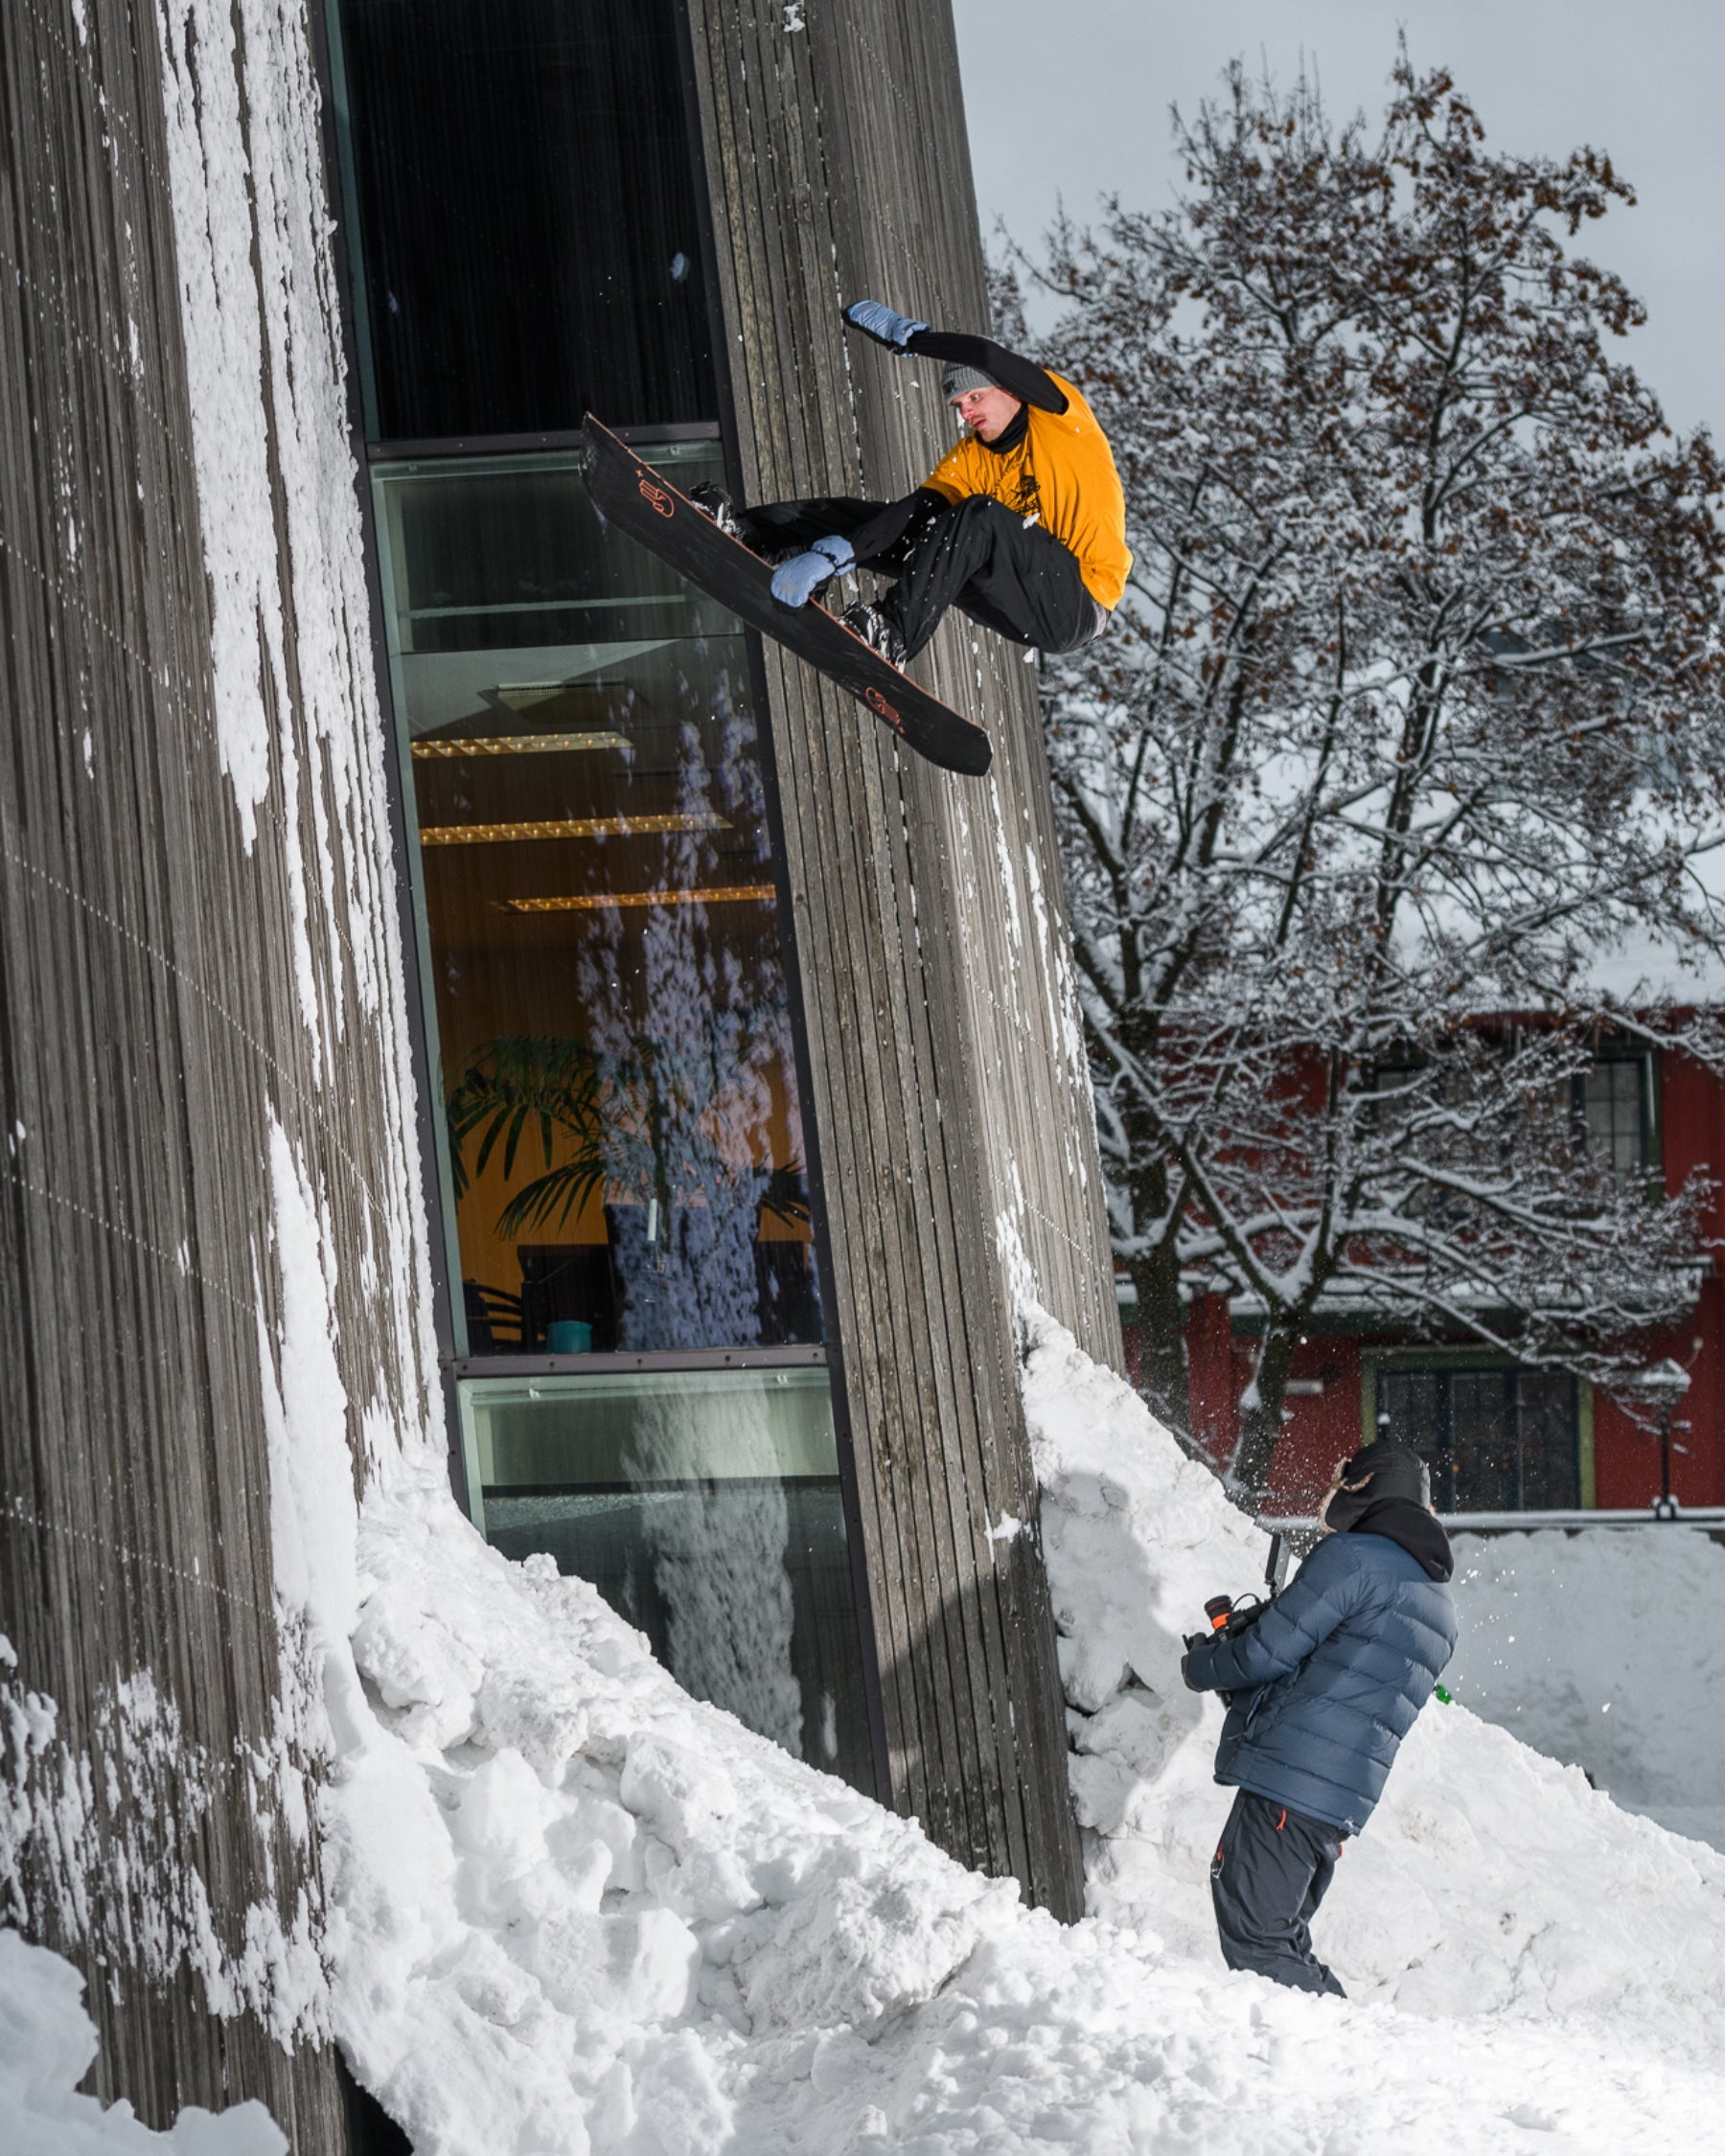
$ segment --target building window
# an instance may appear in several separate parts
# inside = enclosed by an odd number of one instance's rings
[[[1646,1057],[1620,1057],[1598,1058],[1575,1083],[1575,1110],[1586,1150],[1620,1173],[1632,1174],[1647,1167],[1650,1158],[1650,1075]]]
[[[462,1294],[463,1355],[723,1348],[821,1340],[805,1157],[762,781],[740,625],[643,551],[602,532],[573,456],[436,461],[375,467],[396,707],[406,736],[427,979],[433,983],[447,1180]],[[684,485],[720,472],[715,444],[693,442],[649,451]]]
[[[333,0],[337,34],[332,39],[346,198],[362,241],[356,284],[368,434],[389,442],[574,429],[589,408],[613,426],[712,420],[717,408],[691,152],[678,58],[676,0]]]
[[[404,768],[438,1126],[470,1503],[482,1532],[515,1556],[540,1550],[596,1583],[687,1687],[866,1789],[872,1775],[765,792],[740,624],[649,555],[601,527],[572,453],[378,462],[373,470],[392,690]],[[683,487],[722,474],[716,444],[701,439],[641,447]]]
[[[866,1790],[875,1784],[785,961],[746,636],[735,619],[600,522],[563,434],[592,409],[683,487],[724,479],[692,154],[678,61],[679,0],[325,0],[371,471],[392,704],[404,794],[464,1459],[474,1524],[511,1556],[543,1553],[596,1584],[687,1688]]]
[[[489,1540],[513,1557],[549,1551],[563,1571],[590,1579],[618,1612],[647,1634],[656,1653],[687,1689],[733,1712],[748,1726],[865,1790],[872,1786],[868,1733],[826,1371],[819,1367],[483,1380],[463,1387],[464,1440],[476,1518]]]
[[[1381,1368],[1377,1374],[1378,1434],[1417,1449],[1431,1463],[1434,1500],[1440,1513],[1576,1509],[1580,1501],[1577,1388],[1568,1372],[1510,1365],[1446,1365]]]

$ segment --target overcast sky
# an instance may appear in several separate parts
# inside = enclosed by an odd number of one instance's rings
[[[1622,275],[1648,307],[1648,325],[1620,348],[1660,396],[1673,424],[1725,432],[1720,349],[1725,331],[1725,0],[1429,0],[1403,8],[1348,0],[954,0],[979,208],[986,237],[1000,216],[1016,238],[1030,243],[1045,230],[1058,196],[1082,219],[1108,191],[1139,207],[1168,200],[1177,174],[1170,152],[1169,106],[1191,112],[1236,54],[1291,82],[1304,55],[1316,66],[1331,114],[1382,113],[1398,26],[1406,26],[1414,67],[1448,66],[1480,113],[1490,144],[1513,152],[1561,154],[1585,143],[1609,151],[1640,199],[1584,231],[1577,244]]]

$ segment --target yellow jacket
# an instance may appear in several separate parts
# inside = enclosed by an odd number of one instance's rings
[[[972,435],[960,441],[922,484],[954,504],[973,494],[987,494],[1029,520],[1034,519],[1076,558],[1086,589],[1110,611],[1118,604],[1133,559],[1126,542],[1123,493],[1107,440],[1088,404],[1070,380],[1049,374],[1068,402],[1060,416],[1026,404],[1027,426],[1024,438],[1010,450],[999,454]]]

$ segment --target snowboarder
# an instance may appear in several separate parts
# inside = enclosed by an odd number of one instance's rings
[[[1399,1745],[1451,1657],[1457,1637],[1449,1541],[1431,1505],[1429,1471],[1417,1453],[1384,1440],[1340,1462],[1320,1512],[1323,1534],[1290,1585],[1243,1631],[1188,1638],[1181,1671],[1193,1690],[1220,1690],[1230,1704],[1215,1762],[1215,1779],[1238,1791],[1210,1867],[1212,1897],[1223,1955],[1228,1964],[1302,1990],[1344,1996],[1341,1984],[1313,1952],[1309,1922],[1328,1887],[1346,1837],[1359,1832],[1371,1815]]]
[[[875,301],[863,299],[843,310],[846,322],[897,354],[943,360],[943,394],[966,428],[965,436],[910,494],[891,503],[838,496],[740,509],[714,487],[696,489],[692,497],[732,534],[767,557],[783,556],[772,579],[772,594],[783,606],[803,607],[835,576],[863,565],[897,581],[877,604],[859,602],[845,610],[843,621],[895,667],[920,653],[950,605],[1016,643],[1053,653],[1075,652],[1100,635],[1121,595],[1132,558],[1126,543],[1123,495],[1108,442],[1074,384],[982,336],[937,332]]]

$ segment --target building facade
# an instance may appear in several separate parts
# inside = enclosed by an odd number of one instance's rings
[[[1012,1352],[1021,1273],[1104,1360],[1119,1353],[1030,674],[974,631],[949,630],[933,678],[991,727],[995,773],[971,787],[899,756],[858,709],[600,524],[581,483],[576,429],[591,410],[683,488],[720,480],[748,499],[905,491],[951,434],[934,384],[841,333],[841,302],[883,291],[954,323],[986,318],[951,24],[943,9],[792,10],[612,0],[508,7],[338,0],[326,16],[356,367],[412,887],[434,1188],[447,1282],[446,1338],[466,1501],[479,1528],[512,1554],[541,1550],[601,1583],[685,1683],[811,1758],[916,1812],[944,1846],[1076,1912],[1051,1628],[1032,1544],[1020,1561],[990,1528],[1036,1511]]]
[[[1725,1287],[1711,1257],[1697,1266],[1692,1307],[1683,1323],[1659,1331],[1643,1343],[1646,1368],[1674,1365],[1685,1383],[1650,1388],[1626,1406],[1564,1369],[1528,1367],[1464,1338],[1417,1339],[1385,1321],[1363,1296],[1323,1309],[1296,1357],[1273,1474],[1274,1502],[1298,1513],[1324,1487],[1336,1460],[1380,1434],[1416,1446],[1433,1465],[1435,1502],[1445,1514],[1649,1510],[1667,1495],[1690,1508],[1725,1505]],[[1580,1141],[1624,1176],[1658,1178],[1672,1196],[1695,1174],[1711,1179],[1725,1152],[1725,1081],[1687,1056],[1627,1046],[1602,1051],[1576,1084],[1575,1110]],[[1218,1464],[1230,1457],[1238,1436],[1238,1402],[1253,1374],[1258,1328],[1252,1309],[1210,1295],[1192,1303],[1186,1328],[1194,1436]],[[1725,1240],[1725,1193],[1715,1187],[1701,1225],[1707,1243]],[[1129,1365],[1135,1345],[1129,1321],[1126,1336]]]
[[[408,1441],[446,1445],[458,1498],[488,1540],[591,1577],[692,1689],[921,1821],[943,1846],[1068,1917],[1082,1900],[1060,1691],[1016,1362],[1020,1310],[1040,1301],[1105,1363],[1121,1352],[1031,669],[967,625],[943,631],[928,677],[992,733],[991,776],[961,782],[905,758],[866,714],[604,528],[582,489],[576,430],[591,409],[681,485],[714,477],[746,497],[905,492],[946,446],[936,384],[841,333],[841,302],[869,293],[961,327],[986,316],[952,26],[944,5],[763,0],[178,0],[67,5],[5,11],[0,583],[8,673],[0,796],[0,1617],[10,1792],[0,1822],[4,1916],[97,1974],[103,2084],[159,2122],[183,2104],[262,2096],[301,2149],[337,2148],[352,2128],[318,1986],[319,1640],[339,1559],[311,1532]],[[324,1425],[294,1422],[309,1368],[334,1405]],[[75,1836],[53,1793],[92,1792]]]

